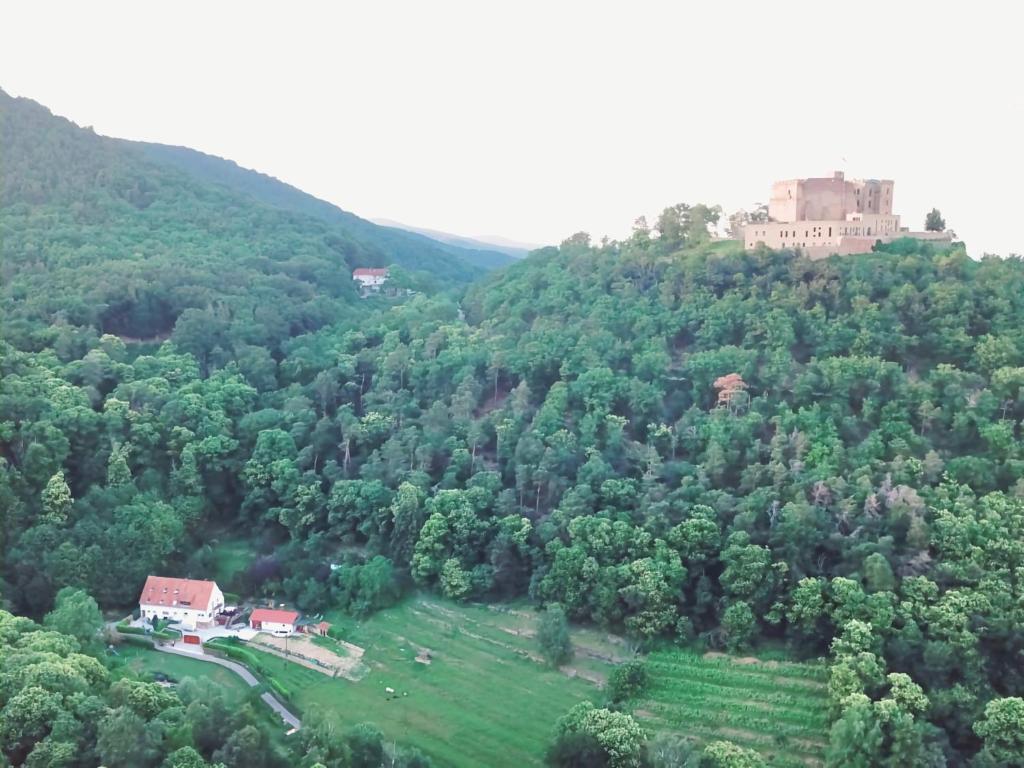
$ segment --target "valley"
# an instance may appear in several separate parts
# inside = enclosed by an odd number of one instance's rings
[[[1023,761],[1022,579],[1024,536],[1024,264],[1019,257],[971,257],[934,209],[925,233],[905,231],[891,214],[891,180],[795,179],[793,189],[826,185],[871,199],[829,212],[836,222],[874,216],[835,246],[829,229],[812,237],[815,259],[793,244],[794,221],[760,222],[739,210],[727,229],[770,233],[779,243],[726,237],[721,205],[677,202],[615,241],[578,232],[520,258],[377,225],[262,174],[190,149],[110,139],[0,91],[0,764],[70,768],[358,768],[548,764],[557,768],[1014,765]],[[153,641],[199,648],[199,625],[210,632],[205,649],[243,663],[260,681],[249,694],[216,665],[148,650]],[[270,692],[301,714],[301,728],[287,728],[253,697]],[[884,239],[865,239],[884,218]]]

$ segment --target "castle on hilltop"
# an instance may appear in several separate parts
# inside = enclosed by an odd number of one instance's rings
[[[945,232],[912,232],[900,226],[900,217],[892,213],[894,181],[890,180],[847,180],[840,170],[830,177],[786,180],[774,182],[768,208],[768,221],[746,224],[743,229],[744,248],[751,249],[762,243],[773,249],[787,248],[798,249],[809,258],[818,259],[834,254],[869,253],[876,241],[889,242],[904,236],[950,243],[952,234]]]

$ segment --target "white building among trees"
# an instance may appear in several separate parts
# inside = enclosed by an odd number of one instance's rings
[[[166,619],[179,622],[187,629],[194,629],[198,626],[208,626],[213,624],[215,616],[224,609],[224,595],[214,581],[207,581],[156,576],[150,575],[147,579],[139,600],[141,617],[149,619]]]
[[[353,279],[359,283],[362,291],[379,291],[389,277],[389,270],[386,268],[357,268],[352,272]]]

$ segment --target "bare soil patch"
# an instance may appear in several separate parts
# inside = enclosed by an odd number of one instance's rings
[[[590,671],[579,669],[575,667],[561,667],[560,671],[568,677],[573,678],[580,678],[586,680],[599,686],[603,686],[606,681],[606,676]]]
[[[341,676],[351,680],[359,680],[365,673],[365,668],[361,661],[364,651],[361,647],[339,640],[339,654],[328,648],[314,643],[311,639],[300,636],[278,637],[265,633],[259,633],[250,641],[268,652],[329,676]]]

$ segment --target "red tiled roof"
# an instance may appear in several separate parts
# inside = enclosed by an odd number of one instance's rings
[[[286,624],[294,624],[297,620],[299,616],[298,612],[292,611],[261,608],[256,608],[252,613],[250,617],[250,623],[257,622],[266,622]]]
[[[390,271],[386,268],[358,268],[353,271],[353,277],[368,276],[387,276]]]
[[[211,581],[197,580],[156,576],[150,575],[147,579],[139,599],[140,604],[194,608],[206,610],[209,606],[215,583]]]

